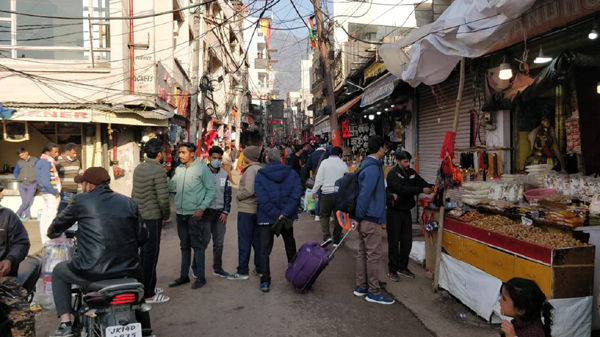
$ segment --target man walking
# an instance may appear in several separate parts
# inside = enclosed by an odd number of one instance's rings
[[[310,156],[307,165],[309,165],[310,169],[314,178],[318,174],[319,167],[322,161],[328,158],[328,154],[326,150],[327,143],[324,139],[319,142],[319,146]],[[318,222],[320,221],[319,213],[320,215],[320,203],[318,199],[320,198],[322,192],[314,187],[312,189],[314,195],[316,194],[318,198],[315,201],[315,221]]]
[[[271,281],[270,268],[270,255],[272,251],[274,240],[274,232],[272,228],[278,221],[282,221],[280,232],[284,242],[288,264],[296,254],[296,245],[293,233],[293,221],[298,218],[297,209],[302,191],[299,177],[296,172],[292,170],[290,166],[285,166],[280,162],[280,150],[274,149],[268,153],[266,167],[259,170],[256,177],[255,184],[256,196],[258,200],[257,211],[257,218],[261,241],[260,266],[262,274],[260,288],[264,293],[269,291]]]
[[[300,176],[301,176],[302,163],[301,158],[302,154],[304,150],[302,145],[295,145],[294,149],[294,153],[291,154],[290,159],[290,165],[293,170]]]
[[[221,165],[220,169],[221,168],[227,173],[230,183],[234,182],[233,181],[231,171],[232,163],[231,152],[230,148],[226,146],[224,152],[221,148],[217,146],[212,148],[212,149],[217,148],[221,151],[221,160],[220,158]],[[211,157],[210,153],[210,149],[209,152],[209,157]]]
[[[149,233],[148,241],[142,246],[141,257],[143,276],[143,281],[145,292],[144,296],[147,303],[159,303],[166,302],[171,299],[161,293],[165,290],[156,286],[157,277],[156,268],[159,256],[162,227],[165,221],[169,219],[171,214],[167,179],[167,175],[162,165],[165,159],[164,146],[163,142],[155,138],[148,141],[143,148],[146,155],[145,161],[137,166],[134,171],[133,180],[132,199],[137,202],[142,217]]]
[[[263,166],[259,163],[260,155],[260,148],[253,146],[247,146],[239,157],[248,164],[242,174],[237,195],[238,203],[238,216],[237,220],[238,242],[238,265],[236,273],[228,277],[228,280],[247,280],[249,277],[249,265],[251,250],[254,249],[254,262],[255,266],[254,273],[258,275],[260,270],[259,266],[260,256],[260,240],[257,222],[257,199],[255,193],[255,179],[259,170]]]
[[[35,178],[38,185],[40,186],[44,203],[40,220],[40,232],[42,244],[46,243],[49,239],[46,234],[50,225],[56,216],[60,200],[61,182],[56,166],[56,159],[58,156],[59,148],[57,144],[53,143],[47,143],[44,148],[42,154],[41,159],[36,162],[35,167]]]
[[[359,224],[358,230],[359,238],[359,248],[357,256],[357,264],[355,296],[366,296],[366,301],[382,304],[393,304],[394,300],[381,292],[379,280],[379,266],[382,248],[382,226],[385,222],[386,212],[386,200],[385,179],[381,161],[385,155],[384,139],[380,136],[374,136],[368,140],[368,156],[363,160],[358,178],[359,182],[359,191],[356,204],[355,219]]]
[[[236,147],[235,145],[231,145],[231,150],[230,155],[232,163],[232,171],[234,171],[237,169],[238,165],[238,159],[240,152]]]
[[[19,183],[19,192],[22,202],[22,203],[16,213],[22,222],[31,219],[31,213],[30,211],[37,189],[35,174],[35,164],[37,163],[38,159],[29,155],[28,151],[24,148],[20,148],[17,152],[19,159],[16,164],[13,174]]]
[[[190,282],[189,273],[191,262],[191,249],[194,249],[194,258],[196,262],[196,269],[191,271],[197,278],[191,289],[197,289],[202,287],[206,284],[205,271],[205,254],[206,244],[205,239],[206,233],[202,219],[205,210],[212,202],[215,192],[213,179],[209,168],[200,161],[195,159],[196,146],[190,142],[179,144],[179,157],[182,164],[176,169],[175,174],[169,184],[169,190],[176,192],[175,201],[177,213],[177,229],[180,240],[180,247],[182,255],[180,275],[169,287],[176,287]]]
[[[62,190],[60,194],[60,201],[58,209],[58,213],[65,209],[70,201],[77,192],[78,184],[74,182],[74,178],[81,173],[81,164],[77,158],[77,147],[75,143],[67,143],[64,148],[64,152],[57,158],[56,166],[61,182]]]
[[[339,226],[337,217],[335,215],[336,210],[335,190],[335,182],[349,172],[348,167],[341,158],[343,151],[340,147],[335,147],[331,150],[331,154],[328,159],[323,160],[317,174],[313,191],[317,191],[321,190],[321,197],[319,198],[317,193],[313,193],[313,199],[318,200],[320,207],[320,213],[319,213],[324,243],[328,243],[332,241],[336,248],[341,239],[342,228]],[[334,214],[334,221],[333,240],[332,238],[330,228],[330,217]]]
[[[412,224],[411,209],[416,205],[415,201],[415,197],[421,193],[429,194],[434,192],[429,184],[417,174],[414,170],[410,168],[410,163],[412,156],[407,151],[401,151],[396,153],[396,159],[397,165],[387,174],[387,188],[389,192],[396,194],[399,197],[391,203],[391,207],[388,207],[386,228],[388,236],[388,241],[389,271],[388,276],[392,281],[399,282],[399,274],[409,278],[416,277],[408,268],[409,256],[412,246]]]
[[[227,221],[231,206],[232,194],[231,186],[228,174],[224,169],[220,169],[224,152],[220,147],[214,146],[209,151],[209,156],[210,162],[208,166],[210,169],[214,183],[215,193],[212,201],[206,210],[201,221],[205,228],[205,232],[209,232],[206,236],[205,248],[207,246],[212,234],[213,246],[213,275],[225,278],[230,275],[223,269],[222,264],[223,247]]]

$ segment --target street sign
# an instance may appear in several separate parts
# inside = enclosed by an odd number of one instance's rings
[[[270,59],[268,62],[271,64],[276,64],[280,61],[278,60]]]
[[[277,49],[267,49],[267,52],[270,53],[277,53],[280,51]]]

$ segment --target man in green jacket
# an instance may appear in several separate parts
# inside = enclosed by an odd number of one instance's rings
[[[196,146],[191,143],[180,143],[179,154],[181,165],[176,168],[175,174],[169,183],[169,190],[176,193],[175,197],[177,226],[182,256],[180,277],[168,286],[175,287],[190,282],[189,271],[191,264],[191,249],[194,248],[194,258],[196,262],[196,266],[192,271],[196,279],[191,289],[197,289],[202,287],[206,284],[205,271],[205,250],[211,235],[210,226],[205,226],[201,221],[205,210],[213,200],[215,189],[212,174],[209,168],[200,161],[195,159]]]
[[[155,138],[150,140],[145,144],[144,149],[146,160],[137,166],[134,172],[133,179],[132,199],[136,201],[149,233],[148,241],[142,246],[141,255],[143,274],[143,281],[145,292],[146,303],[159,303],[169,301],[169,297],[162,295],[163,288],[156,288],[156,266],[158,261],[162,228],[165,221],[170,218],[170,210],[169,191],[166,173],[163,164],[165,156],[164,145],[160,140]]]

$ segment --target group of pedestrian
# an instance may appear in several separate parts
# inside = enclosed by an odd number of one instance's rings
[[[39,159],[30,155],[28,150],[24,148],[17,149],[18,160],[13,173],[19,184],[19,191],[22,202],[16,213],[22,222],[31,219],[31,208],[39,187],[44,202],[39,219],[42,244],[50,240],[46,235],[48,228],[58,213],[63,210],[77,193],[78,185],[73,178],[81,173],[81,164],[77,158],[77,145],[73,143],[64,144],[63,152],[59,154],[59,145],[50,142],[45,145]]]

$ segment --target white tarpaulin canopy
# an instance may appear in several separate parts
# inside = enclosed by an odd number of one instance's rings
[[[414,87],[421,83],[431,85],[443,82],[450,74],[462,57],[475,58],[484,55],[503,39],[521,16],[534,4],[535,0],[455,0],[435,22],[414,30],[404,38],[390,44],[384,44],[378,49],[386,67],[389,71]],[[410,60],[406,65],[407,56],[403,49],[413,43],[412,47],[407,53]]]

